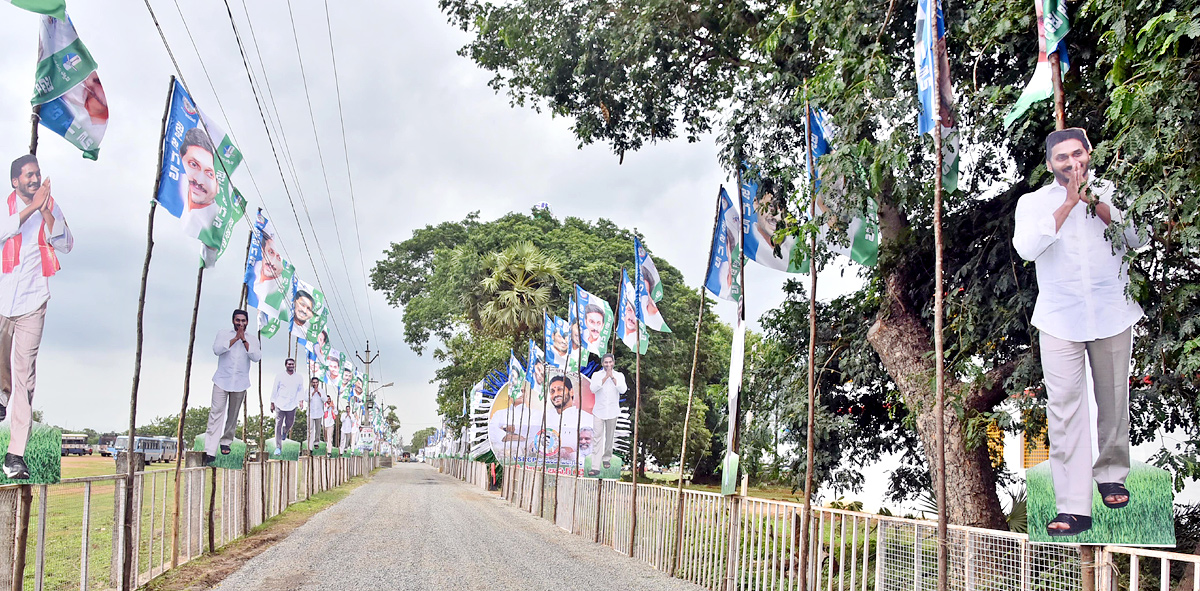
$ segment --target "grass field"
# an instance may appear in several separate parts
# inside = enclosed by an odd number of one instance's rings
[[[230,446],[231,450],[231,454],[217,454],[213,466],[224,469],[235,470],[241,470],[244,463],[247,446],[242,440],[235,439]],[[193,451],[204,451],[204,445],[205,435],[202,434],[197,436],[193,447]]]
[[[9,480],[0,471],[0,485],[11,484],[53,484],[59,482],[61,471],[61,433],[58,429],[39,423],[33,423],[31,430],[30,437],[26,447],[24,458],[30,473],[29,480]],[[6,452],[10,441],[9,422],[0,424],[0,450],[0,454]]]
[[[1093,544],[1109,544],[1143,546],[1176,546],[1173,515],[1173,489],[1170,475],[1164,470],[1134,461],[1125,484],[1130,493],[1130,503],[1121,509],[1107,509],[1093,483],[1092,529],[1075,536],[1051,537],[1046,533],[1046,526],[1058,513],[1055,507],[1054,489],[1048,461],[1027,470],[1029,534],[1031,541],[1046,543]]]

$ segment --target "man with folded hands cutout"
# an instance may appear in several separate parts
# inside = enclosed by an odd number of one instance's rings
[[[1127,249],[1144,245],[1135,230],[1126,227],[1115,242],[1105,234],[1111,224],[1122,224],[1123,212],[1112,205],[1114,185],[1089,175],[1091,145],[1082,128],[1053,131],[1046,139],[1047,168],[1055,175],[1051,183],[1020,198],[1015,213],[1014,247],[1023,259],[1035,262],[1039,291],[1031,323],[1040,331],[1040,348],[1047,398],[1047,423],[1050,446],[1049,458],[1058,515],[1046,527],[1050,536],[1075,535],[1092,527],[1092,484],[1095,480],[1105,506],[1112,508],[1126,507],[1131,497],[1124,485],[1130,468],[1129,415],[1129,380],[1133,326],[1144,314],[1139,305],[1127,297],[1128,269],[1123,257]],[[1086,374],[1089,363],[1094,383],[1099,455],[1093,460],[1091,453],[1091,425]]]

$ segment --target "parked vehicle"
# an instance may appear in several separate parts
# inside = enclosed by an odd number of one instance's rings
[[[177,456],[177,447],[176,442],[173,438],[165,437],[147,437],[137,436],[135,442],[135,451],[143,453],[147,464],[162,461],[174,461]],[[114,454],[124,452],[127,448],[128,436],[118,436],[109,451]]]
[[[61,456],[78,455],[91,455],[91,450],[87,443],[88,436],[85,434],[63,434],[61,437]]]
[[[118,435],[114,433],[109,433],[100,435],[98,443],[95,447],[101,455],[106,457],[114,455],[112,448]]]

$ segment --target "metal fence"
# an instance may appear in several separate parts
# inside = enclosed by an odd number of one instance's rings
[[[713,591],[785,591],[799,588],[799,577],[808,576],[808,589],[819,591],[931,591],[937,588],[937,523],[813,506],[807,565],[800,565],[800,544],[804,507],[797,503],[683,490],[682,536],[676,540],[679,494],[675,487],[638,484],[636,533],[631,550],[633,484],[629,483],[541,473],[536,469],[510,465],[506,470],[500,494],[513,505],[554,522],[563,529],[647,563],[663,571]],[[1200,591],[1199,556],[1139,548],[1031,543],[1025,534],[950,525],[948,534],[949,590],[1026,591]],[[479,474],[487,475],[487,465],[460,459],[440,459],[433,462],[442,471],[480,486]]]
[[[14,586],[12,565],[17,553],[16,536],[22,489],[18,486],[0,487],[0,554],[10,557],[0,569],[0,589],[63,590],[96,590],[120,588],[124,553],[123,527],[126,478],[125,474],[65,479],[54,485],[32,485],[24,580]],[[298,462],[271,460],[264,463],[248,462],[244,470],[216,470],[199,466],[183,468],[180,481],[179,564],[201,555],[210,547],[219,548],[247,534],[251,529],[300,500],[341,485],[354,476],[365,474],[378,465],[378,457],[365,456],[340,458],[304,457]],[[172,558],[175,481],[173,469],[136,472],[133,479],[133,569],[137,586],[169,570]],[[211,543],[207,523],[213,521]]]

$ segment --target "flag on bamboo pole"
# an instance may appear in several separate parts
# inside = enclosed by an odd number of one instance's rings
[[[551,320],[547,318],[546,339],[546,362],[551,366],[564,369],[568,368],[571,349],[570,344],[570,328],[566,320],[556,316]]]
[[[525,382],[525,370],[521,365],[514,352],[510,349],[510,357],[508,367],[508,381],[510,394],[516,399],[517,395],[512,389],[518,388]]]
[[[526,380],[531,391],[536,392],[540,400],[542,395],[541,388],[541,383],[544,379],[545,354],[536,344],[533,339],[529,339],[529,345]],[[539,363],[542,367],[541,371],[538,370]]]
[[[734,427],[739,410],[739,398],[744,366],[746,325],[743,311],[739,302],[739,317],[734,328],[731,349],[731,355],[727,393],[727,411],[728,423],[725,452],[722,464],[722,495],[732,495],[735,491],[739,460],[739,454],[733,451],[733,443],[735,432]]]
[[[576,286],[576,299],[579,309],[582,314],[582,334],[581,339],[583,348],[589,352],[598,356],[603,356],[607,351],[608,344],[612,333],[614,317],[612,309],[608,302],[594,295],[580,287]]]
[[[721,187],[718,197],[718,213],[712,241],[711,254],[704,286],[717,297],[736,302],[741,298],[742,248],[742,227],[739,207],[734,204],[724,187]]]
[[[67,20],[65,0],[6,0],[7,2],[16,7],[32,12],[53,17],[63,21]]]
[[[918,123],[919,134],[931,133],[935,130],[933,100],[936,93],[940,101],[941,125],[936,127],[942,135],[942,178],[943,190],[950,194],[957,191],[959,172],[959,158],[960,136],[956,127],[953,105],[953,92],[950,80],[948,56],[945,35],[946,31],[943,13],[939,4],[934,15],[932,8],[932,0],[919,0],[915,33],[915,54],[920,112]],[[938,80],[934,80],[933,62],[936,58],[938,67]]]
[[[318,340],[318,336],[324,328],[328,318],[326,301],[323,293],[306,282],[294,277],[294,284],[291,333],[297,337],[313,341]]]
[[[162,173],[159,179],[156,200],[174,216],[181,219],[185,235],[199,239],[208,248],[220,250],[232,219],[240,215],[239,206],[244,212],[244,201],[232,186],[230,177],[241,160],[240,152],[228,142],[228,136],[220,126],[202,114],[181,84],[177,79],[172,89],[168,120],[163,141]],[[218,150],[211,138],[211,134],[221,138],[222,149]]]
[[[290,321],[292,278],[294,274],[294,267],[282,258],[271,222],[260,211],[256,218],[244,275],[244,282],[247,287],[247,305],[258,310],[260,314],[259,324],[261,333],[269,338],[277,332],[281,321]],[[324,347],[329,347],[327,338]]]
[[[1009,127],[1027,111],[1032,104],[1053,97],[1053,82],[1048,55],[1056,50],[1059,54],[1061,75],[1065,75],[1070,68],[1066,44],[1062,42],[1069,28],[1066,12],[1065,4],[1060,0],[1034,0],[1039,51],[1037,64],[1033,74],[1013,107],[1004,119],[1004,127]]]
[[[83,152],[83,158],[97,160],[100,143],[104,136],[109,116],[108,104],[103,86],[96,71],[97,65],[90,53],[78,36],[72,22],[65,14],[65,5],[61,2],[30,0],[16,0],[14,4],[42,14],[37,63],[32,104],[39,107],[40,124],[63,137]]]
[[[816,203],[821,215],[828,222],[820,224],[818,237],[830,251],[846,256],[865,266],[872,267],[877,262],[879,240],[877,204],[873,199],[866,199],[866,212],[848,212],[846,204],[847,199],[844,180],[840,177],[822,182],[824,175],[819,158],[832,152],[830,141],[836,131],[825,112],[819,109],[811,109],[809,120],[810,135],[808,144],[811,151],[815,170],[808,170],[817,199]],[[843,245],[838,241],[831,240],[829,234],[834,228],[835,221],[849,217],[849,222],[846,228],[848,245]],[[807,256],[801,267],[804,272],[808,271]],[[808,157],[804,166],[808,169]]]
[[[635,301],[639,307],[638,312],[639,319],[647,328],[660,332],[671,332],[662,316],[657,304],[663,298],[663,289],[660,275],[653,261],[639,239],[635,236],[635,257],[637,266],[635,270],[636,286]]]
[[[755,178],[757,174],[749,165],[743,164],[740,185],[741,216],[743,221],[743,237],[742,242],[745,258],[770,268],[791,273],[800,273],[801,256],[797,253],[797,237],[792,234],[776,237],[786,227],[786,196],[779,193],[785,190],[770,178]]]
[[[638,351],[642,354],[646,353],[648,345],[648,332],[643,324],[639,320],[636,305],[633,286],[625,269],[622,269],[622,282],[619,292],[618,304],[620,312],[617,317],[617,334],[621,341],[632,351]],[[640,333],[640,347],[638,346],[639,340]]]
[[[581,335],[581,328],[578,317],[577,302],[573,296],[569,296],[568,307],[567,332],[569,339],[568,359],[567,370],[570,372],[579,371],[581,359],[583,351],[580,345]]]

